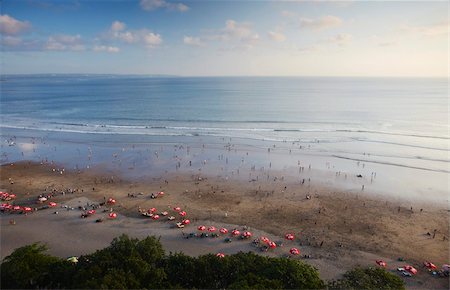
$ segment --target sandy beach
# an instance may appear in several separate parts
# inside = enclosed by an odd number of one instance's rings
[[[275,181],[260,180],[256,181],[230,180],[219,175],[176,173],[169,173],[163,178],[149,178],[137,181],[97,169],[89,170],[63,170],[55,165],[30,162],[19,162],[1,166],[1,189],[18,195],[14,204],[42,207],[37,202],[37,195],[53,192],[55,196],[50,200],[58,203],[57,207],[36,211],[26,215],[2,213],[1,218],[1,258],[5,257],[18,247],[37,241],[48,243],[50,253],[63,257],[88,253],[105,246],[116,236],[125,233],[135,237],[159,236],[167,252],[181,251],[190,255],[221,252],[229,254],[241,251],[261,251],[248,240],[233,239],[232,243],[224,243],[224,236],[217,238],[185,238],[190,232],[196,232],[199,225],[242,229],[246,227],[257,237],[264,235],[275,241],[283,242],[283,246],[260,254],[287,256],[292,245],[298,247],[302,254],[294,258],[303,259],[319,269],[323,279],[335,279],[356,265],[374,266],[377,259],[385,259],[391,271],[407,263],[417,266],[419,273],[416,277],[403,279],[409,287],[448,288],[448,281],[431,276],[421,264],[425,261],[431,261],[437,265],[447,264],[449,254],[448,241],[449,233],[447,208],[398,200],[388,200],[378,196],[371,197],[362,194],[334,189],[320,185],[295,183],[279,179]],[[79,206],[102,202],[111,197],[116,199],[116,205],[99,208],[94,216],[82,219]],[[159,211],[167,211],[177,217],[173,223],[164,218],[156,221],[140,215],[138,209],[146,210],[154,207]],[[186,211],[191,224],[182,229],[174,228],[174,222],[182,220],[172,209],[177,206]],[[295,241],[286,241],[283,236],[290,231],[296,235]],[[114,221],[107,218],[111,207],[119,215]],[[165,191],[164,197],[152,199],[151,193]],[[97,218],[105,218],[103,223],[95,223]],[[12,218],[16,221],[15,225],[8,224]],[[61,207],[66,205],[74,211]]]

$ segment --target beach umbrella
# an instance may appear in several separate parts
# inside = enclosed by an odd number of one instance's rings
[[[32,208],[30,207],[25,207],[22,209],[26,212],[31,212],[32,210]]]
[[[162,191],[161,190],[158,194],[158,196],[164,196],[165,193]]]
[[[240,231],[236,229],[235,229],[230,233],[234,236],[236,236],[240,235]]]
[[[430,262],[426,261],[425,263],[424,261],[424,264],[427,268],[432,270],[437,269],[436,265]]]
[[[90,210],[86,212],[90,215],[92,215],[96,213],[96,211],[94,210]]]
[[[285,235],[285,239],[293,241],[295,238],[294,234],[290,233],[288,233]]]
[[[225,228],[222,228],[218,231],[223,234],[227,234],[228,232],[229,231]]]
[[[176,210],[177,212],[181,211],[181,208],[179,207],[175,207],[173,208],[175,212]]]
[[[2,210],[6,209],[6,207],[10,204],[6,203],[2,203],[0,206],[0,210]]]
[[[179,215],[184,217],[184,215],[185,217],[187,213],[185,211],[181,211],[180,213],[179,211]]]
[[[156,214],[151,217],[153,220],[157,220],[161,217],[160,216]]]
[[[107,203],[110,204],[115,204],[116,202],[116,200],[112,198],[109,198]]]
[[[265,243],[269,243],[270,242],[269,238],[265,237],[266,236],[262,236],[261,235],[260,240]]]
[[[5,207],[5,209],[10,210],[14,207],[10,204],[7,204]]]
[[[54,207],[58,205],[54,202],[49,202],[49,206],[52,207]]]
[[[70,257],[66,260],[73,263],[77,263],[78,262],[78,258],[74,256],[72,257]]]
[[[272,241],[271,241],[268,243],[269,247],[273,249],[277,247],[276,243]]]
[[[225,254],[219,252],[219,253],[216,254],[216,256],[220,258],[224,258],[225,256]]]
[[[21,210],[21,207],[19,206],[15,206],[14,205],[13,210],[17,211]]]
[[[157,211],[157,209],[153,207],[154,208],[150,208],[149,211],[151,213],[153,213]]]
[[[189,225],[190,224],[190,220],[188,219],[184,219],[183,221],[182,219],[182,224],[185,225]]]
[[[248,238],[252,236],[252,233],[248,231],[246,231],[241,235],[245,238]]]
[[[167,216],[168,214],[168,212],[166,211],[164,211],[162,212],[161,213],[162,216]]]
[[[405,265],[407,266],[404,266],[404,269],[410,273],[414,275],[417,274],[417,269],[416,269],[413,267],[409,265]]]
[[[17,197],[16,196],[15,194],[9,194],[9,198],[13,199]]]
[[[387,265],[387,263],[385,261],[381,260],[377,260],[376,263],[377,264],[382,267],[386,267]]]
[[[198,230],[201,231],[202,231],[206,230],[206,226],[202,225],[200,225],[199,227],[198,225]]]
[[[294,255],[299,255],[300,253],[300,251],[296,248],[291,248],[290,251],[291,254]]]
[[[209,228],[208,226],[208,231],[211,232],[215,232],[216,231],[216,227],[212,226],[210,226]]]
[[[112,211],[109,215],[109,218],[114,219],[117,217],[117,214],[113,212]]]

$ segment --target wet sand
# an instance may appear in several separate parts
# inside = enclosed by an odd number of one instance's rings
[[[112,238],[124,233],[137,237],[152,235],[160,236],[166,251],[181,251],[190,255],[221,252],[229,254],[240,251],[259,250],[248,240],[236,240],[228,244],[223,242],[224,238],[184,239],[183,233],[197,232],[198,225],[234,228],[248,227],[256,236],[265,235],[276,241],[284,241],[284,246],[263,255],[287,255],[292,246],[298,247],[302,254],[295,259],[302,259],[318,268],[324,279],[338,278],[345,271],[357,265],[375,265],[375,259],[386,259],[389,270],[408,263],[418,266],[419,274],[412,278],[404,278],[408,286],[422,288],[448,288],[448,280],[433,277],[421,266],[424,261],[431,261],[439,266],[448,262],[449,252],[448,242],[449,232],[448,211],[445,204],[440,207],[400,200],[387,200],[383,197],[340,190],[307,182],[303,184],[282,179],[258,180],[229,179],[222,175],[183,171],[167,173],[163,179],[159,176],[136,180],[100,169],[84,170],[57,170],[55,165],[25,162],[1,166],[1,189],[17,194],[16,204],[39,206],[36,202],[38,194],[49,193],[53,188],[57,192],[52,200],[58,203],[58,208],[42,210],[26,215],[1,214],[1,257],[8,255],[14,248],[37,241],[47,242],[50,247],[50,253],[64,257],[88,253],[108,245]],[[173,223],[161,219],[157,221],[142,217],[138,212],[138,208],[147,209],[153,207],[173,213],[173,206],[179,206],[187,212],[192,224],[181,230],[173,227]],[[120,216],[115,220],[108,220],[102,208],[92,217],[81,219],[78,205],[84,205],[88,202],[102,202],[111,196],[118,201],[113,207]],[[292,242],[284,240],[284,234],[292,231],[298,237]],[[166,193],[163,198],[151,199],[150,194],[162,190]],[[59,207],[62,203],[76,208],[72,212]],[[104,223],[94,223],[98,217],[106,218]],[[66,188],[79,189],[77,193],[68,193]],[[16,225],[8,225],[11,218],[16,220]],[[128,193],[141,193],[135,197],[129,197]],[[395,261],[400,257],[404,258],[406,262]],[[311,259],[302,256],[311,254]]]

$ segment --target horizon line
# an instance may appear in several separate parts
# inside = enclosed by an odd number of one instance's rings
[[[338,76],[334,75],[189,75],[167,74],[162,74],[126,73],[49,73],[44,72],[40,73],[1,73],[0,75],[1,77],[6,76],[35,75],[74,75],[97,76],[127,76],[168,77],[188,78],[191,77],[208,78],[220,77],[224,78],[229,77],[269,77],[274,78],[278,77],[285,78],[290,78],[288,77],[297,78],[301,77],[308,78],[321,78],[319,77],[328,78],[436,78],[449,79],[450,75],[438,76],[409,76],[387,75],[373,75],[369,76],[347,75]]]

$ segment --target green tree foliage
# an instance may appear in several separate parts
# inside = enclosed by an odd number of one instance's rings
[[[399,277],[389,272],[382,268],[371,268],[356,268],[344,274],[344,278],[339,280],[330,282],[328,286],[329,289],[396,289],[405,289],[404,283]]]
[[[25,246],[17,249],[9,256],[5,258],[0,267],[1,279],[1,288],[34,288],[41,287],[45,284],[53,265],[60,261],[58,258],[43,253],[48,249],[44,244],[35,243],[34,244]]]
[[[99,250],[92,254],[80,257],[77,267],[77,272],[74,277],[74,285],[70,285],[76,288],[139,288],[143,287],[150,288],[164,288],[164,282],[166,278],[164,270],[159,268],[163,266],[164,251],[158,239],[154,237],[148,237],[140,241],[137,239],[130,239],[126,234],[114,239],[109,247]]]
[[[89,255],[81,256],[76,264],[45,254],[46,246],[35,244],[17,249],[1,263],[1,288],[61,288],[96,289],[183,288],[234,289],[238,288],[247,289],[280,289],[284,288],[309,289],[316,289],[325,287],[316,269],[293,259],[281,258],[270,258],[250,253],[240,253],[219,258],[212,254],[200,256],[196,258],[177,253],[166,256],[158,239],[154,237],[148,237],[142,240],[132,239],[125,235],[114,239],[110,245]]]

